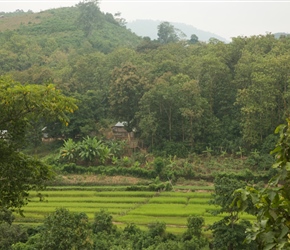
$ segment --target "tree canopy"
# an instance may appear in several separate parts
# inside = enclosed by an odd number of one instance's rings
[[[24,23],[14,31],[3,18],[0,24],[0,43],[0,74],[8,74],[21,83],[29,82],[38,85],[49,81],[68,96],[79,99],[79,111],[67,115],[71,119],[70,126],[65,128],[54,122],[46,124],[49,136],[57,137],[64,134],[66,139],[93,134],[101,134],[104,130],[103,125],[111,126],[120,120],[129,122],[141,137],[143,146],[148,149],[163,151],[168,155],[173,153],[183,157],[192,152],[199,153],[210,147],[217,155],[221,149],[231,154],[237,152],[241,149],[249,154],[255,150],[266,155],[274,142],[272,133],[276,126],[284,121],[289,114],[289,37],[281,37],[277,39],[271,34],[248,37],[236,37],[228,44],[212,38],[208,43],[200,42],[196,36],[192,35],[191,39],[183,39],[178,30],[168,22],[163,22],[156,28],[160,38],[153,41],[147,38],[140,38],[118,23],[117,18],[108,13],[102,13],[99,9],[97,1],[83,1],[75,7],[55,9],[31,15],[31,24],[26,23],[23,14],[16,16]],[[84,10],[93,12],[95,20],[87,37],[82,25],[77,25]],[[179,144],[182,150],[169,151],[170,146]],[[35,128],[42,125],[35,123],[30,125]],[[39,136],[35,134],[35,145]]]
[[[158,41],[163,44],[178,42],[180,39],[180,38],[185,36],[183,32],[174,27],[173,25],[168,22],[163,22],[159,24],[157,28],[158,28]]]
[[[73,112],[77,107],[75,103],[75,99],[65,96],[51,84],[44,85],[21,84],[7,77],[0,77],[0,109],[1,113],[0,124],[1,137],[0,142],[0,209],[14,208],[19,209],[26,204],[29,190],[42,187],[43,183],[51,177],[52,173],[49,167],[38,160],[24,154],[20,151],[25,144],[25,134],[29,128],[30,122],[36,120],[43,121],[43,126],[45,126],[45,122],[58,119],[67,125],[69,120],[66,114]]]

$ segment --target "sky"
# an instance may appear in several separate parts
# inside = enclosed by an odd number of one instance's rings
[[[264,35],[267,33],[283,32],[290,33],[290,0],[263,1],[261,0],[223,0],[165,0],[99,0],[99,5],[102,12],[116,13],[121,11],[121,15],[128,22],[140,19],[147,19],[183,23],[191,25],[198,29],[214,33],[229,40],[233,37],[241,36]],[[55,8],[73,6],[77,4],[81,0],[32,0],[28,1],[22,0],[0,0],[0,11],[11,12],[17,9],[21,9],[25,11],[30,10],[37,12],[48,9]]]

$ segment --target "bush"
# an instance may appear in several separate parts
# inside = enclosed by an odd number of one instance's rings
[[[3,208],[4,209],[0,209],[0,224],[4,222],[9,223],[7,224],[11,225],[15,218],[11,211],[7,209]]]
[[[202,233],[202,228],[204,225],[204,219],[203,217],[195,216],[189,216],[187,220],[187,230],[183,235],[184,240],[190,240],[195,236],[199,238],[201,237]]]
[[[75,249],[92,249],[92,237],[91,232],[89,228],[88,218],[86,214],[82,213],[70,213],[67,209],[62,208],[56,209],[56,211],[47,216],[44,222],[43,228],[40,233],[40,242],[42,246],[42,249],[50,250],[54,250],[56,249],[60,250]]]
[[[37,235],[30,236],[27,242],[25,243],[19,242],[13,245],[12,248],[14,250],[30,250],[41,249],[42,247],[40,241],[40,234],[35,234]]]
[[[74,163],[68,163],[70,164],[66,164],[63,166],[61,171],[65,173],[74,174],[83,174],[89,171],[88,170],[86,167],[78,166]]]
[[[160,176],[160,174],[164,168],[165,166],[165,164],[163,158],[159,157],[156,157],[154,160],[153,167],[154,165],[154,169],[157,175]]]
[[[251,244],[245,244],[244,241],[246,237],[246,229],[250,227],[250,222],[246,221],[244,221],[230,225],[229,224],[228,217],[224,219],[214,223],[210,228],[212,230],[213,234],[213,249],[220,250],[234,249],[241,250],[254,250],[258,249],[257,244],[256,242],[252,242]]]
[[[144,186],[132,185],[133,186],[126,187],[126,189],[124,190],[129,191],[148,191],[149,190],[148,186]]]
[[[0,222],[0,250],[8,250],[12,249],[12,245],[18,242],[23,242],[27,241],[28,237],[26,231],[22,229],[19,225],[10,225],[10,224],[6,222],[2,222],[1,224]]]
[[[247,157],[246,164],[249,166],[253,169],[256,170],[269,170],[274,162],[274,157],[269,154],[262,154],[255,150],[254,152],[253,150],[248,158]]]
[[[93,233],[99,233],[101,232],[112,233],[116,232],[116,227],[117,226],[113,225],[112,216],[106,211],[102,209],[100,212],[95,213],[95,216],[94,221],[92,226],[93,228]]]
[[[166,224],[163,222],[154,222],[156,223],[149,224],[148,227],[149,228],[148,235],[152,238],[159,236],[162,237],[165,235],[166,229]]]
[[[189,152],[189,151],[185,143],[179,142],[180,143],[174,142],[165,142],[163,146],[161,147],[163,151],[164,151],[166,156],[172,155],[170,156],[176,156],[180,158],[186,158],[188,156]]]
[[[183,250],[193,250],[191,249],[197,250],[201,250],[205,249],[205,248],[208,244],[208,242],[206,238],[202,237],[203,238],[198,238],[195,236],[193,236],[191,240],[187,241],[184,242],[183,246]]]
[[[126,188],[126,191],[156,191],[154,192],[163,191],[171,191],[173,188],[171,183],[169,182],[157,182],[153,183],[152,183],[147,186],[141,186],[133,185]]]
[[[94,239],[94,246],[92,249],[110,250],[113,249],[120,249],[116,246],[118,245],[118,241],[117,236],[116,236],[113,234],[108,234],[105,232],[99,232],[95,234]]]

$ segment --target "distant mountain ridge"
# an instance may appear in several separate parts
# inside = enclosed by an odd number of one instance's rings
[[[278,39],[282,36],[290,36],[290,34],[288,33],[282,32],[278,32],[273,34],[275,37],[276,38]]]
[[[127,28],[139,36],[145,37],[146,36],[150,37],[152,39],[157,39],[157,26],[164,21],[156,20],[147,20],[140,19],[133,21],[126,24]],[[170,22],[176,28],[182,31],[187,37],[188,40],[192,34],[193,34],[197,35],[200,41],[207,41],[211,38],[215,38],[221,41],[225,42],[229,42],[229,41],[222,37],[213,33],[205,31],[198,29],[191,25],[185,24],[184,23]]]

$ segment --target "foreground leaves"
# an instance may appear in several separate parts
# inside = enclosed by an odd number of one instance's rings
[[[287,125],[279,125],[274,133],[279,133],[280,137],[276,146],[272,153],[275,154],[276,162],[273,166],[277,171],[279,173],[270,180],[266,188],[260,190],[253,187],[248,187],[236,191],[237,196],[232,205],[236,204],[241,210],[247,209],[247,200],[251,200],[253,203],[255,208],[252,212],[257,215],[257,220],[252,227],[247,230],[248,235],[246,239],[247,243],[254,240],[259,242],[260,247],[265,250],[276,249],[288,249],[290,246],[290,213],[289,215],[290,207],[290,173],[289,169],[290,155],[290,120],[287,120]]]
[[[66,114],[74,111],[77,107],[75,103],[75,99],[66,97],[51,84],[45,86],[28,84],[23,85],[7,77],[0,77],[0,130],[1,134],[0,139],[0,210],[5,209],[16,209],[18,210],[28,202],[28,193],[31,189],[42,188],[44,181],[50,179],[52,175],[50,168],[38,160],[30,157],[20,152],[25,144],[25,134],[29,127],[30,122],[42,120],[44,122],[48,121],[59,120],[68,125],[68,119]]]

